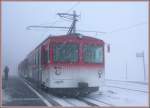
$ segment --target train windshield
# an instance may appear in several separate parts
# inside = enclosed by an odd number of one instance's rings
[[[73,63],[78,61],[79,55],[78,54],[79,48],[77,44],[69,43],[65,44],[56,44],[54,47],[54,62],[69,62]]]
[[[83,50],[83,59],[85,63],[103,63],[103,46],[89,45],[84,45]]]

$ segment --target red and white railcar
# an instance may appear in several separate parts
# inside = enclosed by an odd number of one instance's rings
[[[86,36],[82,36],[79,34],[73,34],[75,35],[70,35],[56,36],[52,37],[52,35],[43,42],[34,50],[30,53],[27,57],[19,66],[19,71],[21,75],[34,82],[42,87],[46,88],[54,92],[54,91],[60,94],[67,94],[71,95],[78,94],[87,94],[96,91],[100,88],[101,89],[104,79],[104,65],[105,67],[104,58],[104,42],[101,40],[94,38]]]

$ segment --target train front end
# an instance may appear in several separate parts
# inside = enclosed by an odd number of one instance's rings
[[[65,36],[65,38],[61,37],[59,39],[59,37],[50,40],[50,44],[47,46],[50,46],[49,51],[48,50],[50,57],[46,57],[51,59],[50,60],[49,65],[46,65],[45,69],[44,67],[44,72],[42,72],[42,81],[44,84],[51,92],[56,93],[60,95],[67,95],[71,96],[86,95],[92,92],[96,91],[101,90],[102,86],[104,82],[104,41],[93,38],[84,36],[85,37],[69,36]]]

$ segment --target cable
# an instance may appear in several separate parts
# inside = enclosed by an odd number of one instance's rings
[[[145,22],[141,22],[127,27],[121,28],[116,29],[109,32],[105,32],[95,31],[89,30],[91,31],[83,30],[78,30],[76,31],[85,32],[90,32],[93,33],[91,32],[96,33],[95,37],[96,36],[99,34],[104,34],[102,35],[101,36],[113,33],[127,30],[137,27],[143,25],[147,24],[146,20]]]
[[[108,34],[116,32],[118,32],[130,29],[143,25],[147,24],[147,22],[141,22],[127,27],[121,28],[116,29],[111,31],[106,34]]]

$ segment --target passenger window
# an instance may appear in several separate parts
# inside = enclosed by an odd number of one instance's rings
[[[48,63],[50,63],[50,44],[48,47]]]

